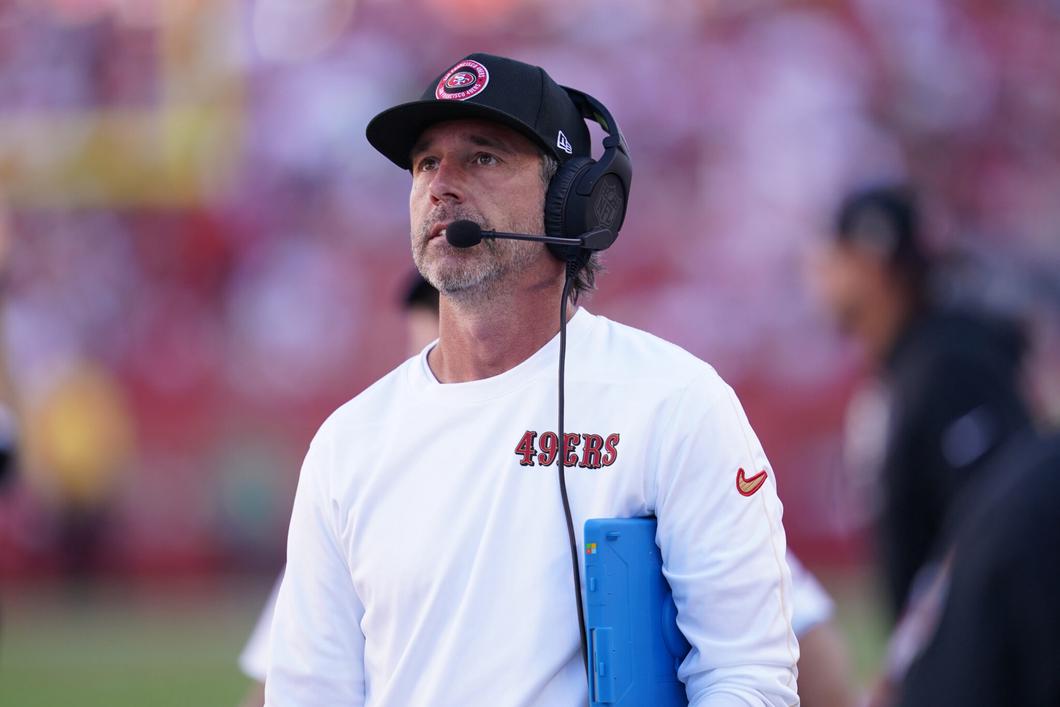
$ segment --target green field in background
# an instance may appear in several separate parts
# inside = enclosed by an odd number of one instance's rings
[[[219,582],[169,582],[131,587],[110,582],[75,591],[54,585],[18,585],[5,587],[0,595],[0,703],[4,707],[201,707],[237,705],[247,688],[247,679],[240,674],[235,660],[270,589],[270,580]]]
[[[131,585],[105,582],[77,592],[54,584],[9,585],[0,590],[0,707],[235,707],[244,695],[249,681],[237,669],[236,658],[270,589],[272,578],[201,582],[172,582]],[[837,618],[850,643],[852,660],[862,683],[873,673],[880,658],[883,630],[877,606],[861,575],[837,575],[823,578],[838,602]]]

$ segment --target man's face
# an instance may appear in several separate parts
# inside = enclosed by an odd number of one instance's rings
[[[545,187],[541,174],[542,164],[541,152],[524,136],[500,124],[481,120],[456,120],[436,124],[424,131],[411,154],[413,180],[410,195],[410,212],[412,251],[415,264],[424,277],[442,293],[457,297],[474,293],[487,294],[510,273],[525,268],[539,258],[549,257],[542,244],[508,240],[486,240],[474,247],[462,249],[451,246],[443,234],[445,227],[454,220],[468,219],[481,225],[484,229],[535,234],[544,232],[543,218]]]
[[[849,245],[833,244],[818,255],[814,273],[820,296],[841,333],[873,347],[877,320],[881,306],[893,295],[886,265],[877,258]]]

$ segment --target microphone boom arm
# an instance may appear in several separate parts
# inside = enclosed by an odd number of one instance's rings
[[[531,235],[484,230],[480,233],[483,239],[494,239],[498,238],[549,243],[559,245],[581,246],[581,238],[571,238]]]
[[[482,230],[480,235],[484,239],[493,239],[497,238],[539,242],[560,245],[574,246],[594,250],[603,250],[610,246],[618,235],[608,229],[597,229],[575,238],[544,236]]]

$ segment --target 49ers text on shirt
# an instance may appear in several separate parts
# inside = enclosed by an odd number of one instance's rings
[[[620,434],[612,433],[606,436],[592,433],[564,433],[564,464],[569,467],[577,466],[582,468],[597,469],[612,465],[617,459]],[[514,450],[515,454],[520,457],[520,466],[549,466],[555,462],[559,450],[558,436],[555,432],[547,431],[540,434],[536,431],[528,430],[521,437]]]

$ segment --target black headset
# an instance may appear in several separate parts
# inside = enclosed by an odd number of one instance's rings
[[[586,93],[563,86],[584,119],[598,123],[608,135],[603,139],[604,152],[598,161],[588,157],[572,157],[560,166],[550,182],[545,200],[545,230],[547,235],[557,237],[576,237],[597,229],[609,229],[616,237],[624,221],[632,175],[632,165],[625,140],[614,118],[604,105]],[[557,259],[584,265],[591,255],[591,251],[576,246],[548,244],[548,249]]]

